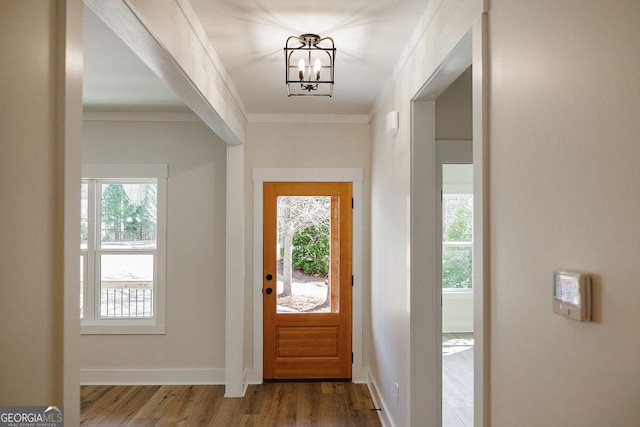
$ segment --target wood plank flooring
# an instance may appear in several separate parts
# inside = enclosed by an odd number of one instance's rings
[[[373,404],[366,385],[343,382],[280,382],[249,386],[244,398],[224,398],[224,386],[81,386],[81,424],[85,426],[219,426],[223,427],[250,426],[381,426],[377,413],[372,410]]]
[[[470,427],[474,426],[473,419],[473,355],[474,341],[472,333],[448,333],[443,335],[443,355],[442,359],[443,367],[443,427]]]

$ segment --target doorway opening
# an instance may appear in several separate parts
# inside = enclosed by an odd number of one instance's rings
[[[436,147],[442,179],[441,193],[442,231],[442,335],[442,423],[444,427],[473,427],[473,356],[474,346],[473,321],[473,164],[467,163],[471,154],[471,141],[437,141]],[[461,145],[464,149],[457,152],[457,158],[442,159],[440,145],[442,143]],[[448,163],[456,160],[464,163]]]
[[[488,253],[485,237],[488,230],[488,214],[485,200],[488,191],[487,170],[487,102],[486,15],[482,16],[468,31],[448,54],[412,100],[411,169],[411,320],[411,363],[410,370],[412,377],[422,379],[411,383],[410,413],[411,423],[438,426],[443,426],[443,346],[442,231],[441,190],[442,172],[437,169],[436,140],[447,140],[447,146],[453,140],[467,139],[472,141],[471,148],[473,164],[473,242],[472,280],[473,294],[473,404],[471,425],[479,427],[489,423],[488,344]],[[467,70],[470,74],[470,134],[463,137],[438,136],[437,100]]]

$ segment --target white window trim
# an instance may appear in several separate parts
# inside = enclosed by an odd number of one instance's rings
[[[84,319],[81,319],[81,334],[166,334],[166,211],[168,164],[84,164],[82,168],[82,179],[91,179],[157,178],[158,193],[157,208],[157,232],[154,292],[154,314],[153,318],[133,319],[97,319],[94,313],[92,302],[95,294],[95,281],[91,281],[92,286],[90,288],[88,278],[95,278],[94,271],[85,271],[84,294],[85,304]],[[94,230],[93,224],[89,218],[89,229]]]

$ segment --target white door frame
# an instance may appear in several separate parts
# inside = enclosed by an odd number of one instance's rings
[[[437,277],[440,250],[437,246],[439,239],[435,237],[437,216],[435,199],[436,191],[435,126],[435,100],[468,66],[472,64],[474,192],[474,334],[475,338],[474,359],[474,426],[479,427],[489,425],[489,276],[488,160],[488,86],[487,17],[486,12],[469,30],[412,100],[411,171],[411,258],[410,263],[411,297],[410,332],[411,354],[410,377],[424,380],[411,382],[410,397],[410,424],[442,426],[442,368],[441,337],[442,331],[441,278]]]
[[[354,354],[354,359],[352,367],[352,381],[358,383],[366,383],[367,377],[363,364],[363,216],[363,169],[359,168],[255,168],[252,170],[254,214],[253,244],[253,370],[247,374],[250,383],[261,383],[263,379],[263,304],[262,297],[263,277],[263,182],[351,182],[353,186],[354,207],[353,212],[353,239],[352,255],[354,283],[353,292],[352,323],[352,350]]]

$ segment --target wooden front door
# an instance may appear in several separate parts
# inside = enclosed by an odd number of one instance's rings
[[[352,183],[264,183],[263,243],[264,379],[308,379],[329,378],[351,379],[352,358],[351,348],[352,336],[351,313],[352,295]]]

